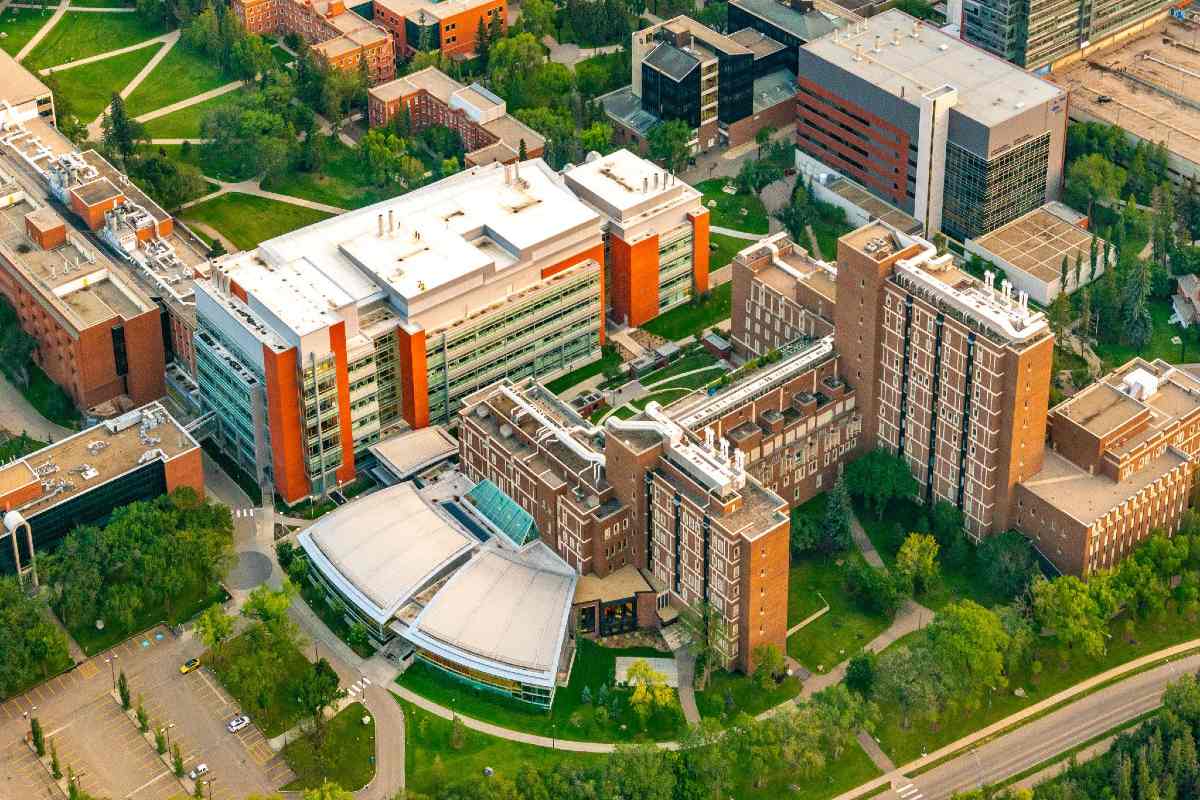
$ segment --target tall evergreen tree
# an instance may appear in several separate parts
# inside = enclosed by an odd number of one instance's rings
[[[1068,257],[1064,255],[1061,262],[1060,269],[1060,292],[1065,294],[1068,290],[1068,274],[1069,266]]]
[[[144,131],[141,124],[129,117],[126,111],[124,98],[114,91],[109,108],[102,121],[102,129],[103,141],[106,146],[119,155],[125,166],[135,152],[138,144],[144,137]]]

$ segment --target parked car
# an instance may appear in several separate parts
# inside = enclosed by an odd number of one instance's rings
[[[231,733],[236,733],[249,725],[250,721],[249,717],[245,715],[239,715],[228,722],[226,728]]]
[[[209,769],[206,763],[198,763],[193,769],[189,771],[188,778],[194,781],[200,777],[208,773]]]
[[[181,674],[187,674],[199,668],[201,663],[199,658],[191,658],[182,664],[179,669]]]

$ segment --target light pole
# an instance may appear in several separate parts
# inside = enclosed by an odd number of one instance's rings
[[[213,783],[215,782],[215,778],[209,777],[206,781],[208,792],[208,800],[212,800],[213,796]]]
[[[110,653],[110,655],[105,657],[105,663],[109,664],[113,690],[116,690],[115,662],[118,657],[116,653]]]
[[[160,730],[164,735],[168,752],[170,752],[170,748],[171,746],[169,736],[169,730],[174,727],[175,727],[175,723],[168,723],[160,728]]]

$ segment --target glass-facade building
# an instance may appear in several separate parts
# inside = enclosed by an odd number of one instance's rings
[[[1010,148],[990,159],[985,160],[953,142],[947,142],[945,180],[943,197],[942,230],[960,241],[989,232],[1041,206],[1045,201],[1050,136],[1048,132]]]

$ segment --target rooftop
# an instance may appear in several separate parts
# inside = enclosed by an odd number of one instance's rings
[[[799,11],[776,0],[730,0],[732,4],[784,30],[803,41],[808,42],[823,36],[844,25],[842,19],[833,19],[825,13],[814,10],[806,12]]]
[[[640,215],[651,215],[676,202],[697,202],[701,195],[689,185],[650,161],[626,149],[619,149],[608,155],[591,160],[567,170],[564,174],[566,184],[604,211],[606,215],[619,221],[627,222]]]
[[[786,232],[780,232],[747,246],[736,255],[742,262],[762,260],[755,270],[755,277],[786,296],[794,298],[796,285],[803,284],[832,303],[836,303],[837,289],[836,282],[837,266],[811,256],[808,251],[791,241]],[[769,260],[763,258],[769,255]]]
[[[896,207],[889,204],[869,192],[865,188],[843,176],[839,176],[824,184],[825,188],[850,202],[868,214],[871,219],[880,221],[904,233],[911,234],[919,234],[923,226],[917,219]]]
[[[921,102],[921,97],[949,85],[959,91],[955,110],[987,126],[995,125],[1040,104],[1065,97],[1063,91],[1056,86],[980,49],[916,20],[902,11],[892,9],[871,17],[837,34],[809,42],[803,49],[885,91],[916,105]],[[772,5],[773,0],[751,0]],[[737,6],[749,0],[732,0]]]
[[[376,0],[382,7],[395,14],[408,17],[416,21],[421,13],[426,14],[435,19],[440,20],[460,14],[482,4],[483,0]]]
[[[978,246],[1037,279],[1048,283],[1060,278],[1062,260],[1065,256],[1072,267],[1078,257],[1086,265],[1089,261],[1094,234],[1071,219],[1070,210],[1057,202],[1033,210],[974,241]],[[1104,251],[1104,241],[1098,239],[1101,257]]]
[[[7,52],[0,50],[0,75],[4,75],[5,79],[0,86],[0,100],[6,101],[13,106],[17,106],[50,94],[49,88],[29,70],[23,67]]]
[[[777,69],[753,80],[753,96],[752,101],[753,113],[758,114],[781,103],[792,101],[796,95],[797,87],[795,74],[789,69]]]
[[[1166,142],[1169,150],[1200,165],[1200,80],[1194,79],[1200,72],[1200,53],[1195,50],[1195,28],[1169,19],[1163,28],[1157,27],[1115,49],[1095,54],[1071,67],[1052,73],[1048,78],[1070,93],[1070,114],[1073,119],[1091,119],[1110,124],[1118,124],[1131,134],[1149,142]]]
[[[659,118],[642,108],[640,98],[633,94],[632,86],[626,86],[604,95],[598,98],[608,115],[621,124],[636,132],[639,136],[644,137],[660,122]]]
[[[730,39],[752,52],[756,61],[786,48],[784,45],[752,28],[745,28],[729,35]]]
[[[339,583],[339,588],[381,624],[387,622],[409,598],[466,556],[475,545],[475,539],[466,534],[422,497],[411,483],[402,483],[358,498],[319,519],[300,534],[299,542],[323,574]]]
[[[1022,482],[1022,486],[1058,509],[1086,525],[1090,524],[1112,510],[1179,465],[1187,463],[1188,459],[1172,448],[1167,448],[1162,454],[1123,481],[1115,481],[1102,474],[1091,474],[1053,450],[1046,449],[1042,470],[1029,479]]]
[[[622,600],[635,596],[639,592],[653,591],[652,587],[635,566],[628,564],[610,573],[602,579],[594,574],[580,576],[577,584],[573,602],[577,604],[598,601],[604,603]]]
[[[643,63],[648,64],[675,82],[681,81],[702,63],[703,59],[693,52],[679,48],[668,42],[661,42],[643,59]]]
[[[458,441],[440,426],[436,425],[408,431],[380,441],[370,446],[369,451],[400,480],[406,480],[431,465],[454,456],[458,451]]]
[[[41,494],[34,499],[14,506],[29,518],[155,460],[170,460],[199,446],[192,436],[158,403],[153,403],[89,428],[0,467],[0,496],[36,482],[41,482]]]

